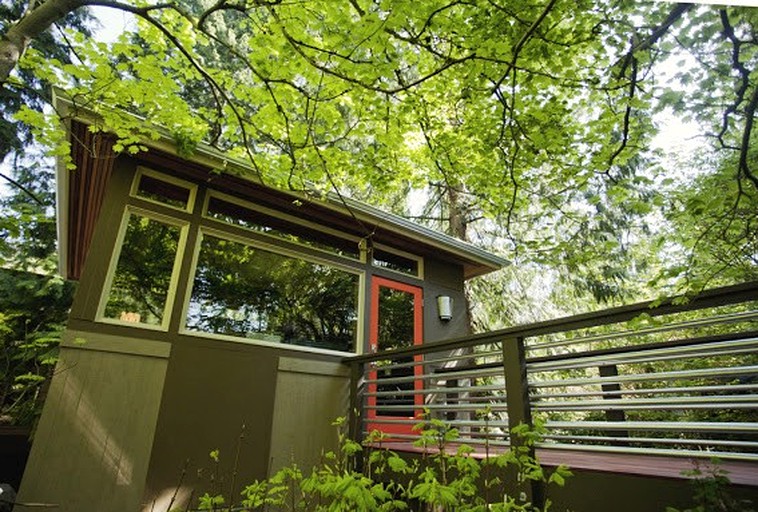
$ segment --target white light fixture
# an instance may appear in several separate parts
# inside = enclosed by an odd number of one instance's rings
[[[441,295],[437,297],[438,315],[441,321],[448,321],[452,319],[453,301],[452,297],[448,296]]]

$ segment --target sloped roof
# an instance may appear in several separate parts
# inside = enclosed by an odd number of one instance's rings
[[[185,178],[211,182],[214,187],[302,218],[315,219],[320,223],[359,237],[366,237],[368,232],[372,241],[422,256],[457,262],[463,266],[466,279],[497,270],[508,264],[507,260],[472,245],[361,202],[332,193],[325,196],[276,189],[260,183],[248,162],[230,157],[207,145],[200,145],[190,158],[179,157],[171,138],[167,135],[156,141],[144,141],[149,150],[130,157],[145,165],[151,165]],[[74,115],[68,125],[72,148],[71,155],[78,170],[72,173],[59,165],[58,180],[58,228],[61,274],[68,278],[78,278],[87,251],[115,155],[112,151],[112,139],[106,134],[92,132],[87,125],[92,122],[87,113],[72,112],[73,104],[59,93],[56,97],[56,107]]]

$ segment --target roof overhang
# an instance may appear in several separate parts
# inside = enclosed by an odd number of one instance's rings
[[[359,223],[371,227],[380,244],[400,246],[420,255],[455,261],[463,266],[465,279],[493,272],[509,264],[507,260],[468,243],[414,223],[399,216],[335,193],[324,195],[299,191],[273,189],[260,182],[249,162],[228,155],[206,144],[200,144],[189,158],[179,156],[173,140],[168,132],[159,129],[160,137],[155,140],[146,140],[142,142],[149,150],[147,155],[135,155],[136,159],[161,160],[192,163],[199,173],[203,169],[216,181],[231,180],[245,182],[249,186],[259,190],[266,190],[279,197],[280,204],[294,205],[301,204],[321,212],[330,211],[337,222],[341,219],[343,223]],[[79,184],[72,183],[72,174],[61,158],[57,165],[57,207],[59,254],[59,272],[65,277],[69,277],[71,246],[77,239],[72,237],[73,229],[72,222],[82,222],[71,218],[73,213],[92,206],[88,205],[72,207],[72,200],[82,201],[71,194],[77,188],[98,186],[103,187],[101,172],[92,169],[98,159],[90,157],[91,151],[72,151],[78,175]],[[54,105],[66,121],[70,137],[77,123],[89,125],[98,123],[98,117],[90,111],[77,106],[59,89],[54,94]],[[91,131],[79,131],[79,139]]]

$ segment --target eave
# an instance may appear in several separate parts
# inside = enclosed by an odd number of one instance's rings
[[[249,162],[227,155],[208,145],[199,144],[190,158],[180,157],[169,134],[164,131],[158,140],[143,142],[151,150],[134,156],[135,160],[165,168],[178,169],[187,177],[214,182],[214,186],[226,188],[249,197],[264,196],[276,207],[303,217],[316,217],[355,236],[366,236],[366,228],[370,228],[372,241],[423,256],[457,262],[463,266],[465,279],[493,272],[510,263],[506,260],[465,242],[416,224],[406,219],[352,199],[341,197],[333,193],[325,196],[270,188],[259,181]],[[56,107],[68,120],[67,128],[70,136],[88,150],[77,150],[72,141],[72,157],[77,168],[73,174],[59,162],[57,186],[58,234],[60,256],[59,271],[63,276],[76,278],[81,268],[76,261],[83,261],[82,251],[87,249],[107,181],[107,173],[101,170],[104,157],[98,158],[86,144],[97,144],[97,136],[81,126],[94,123],[96,118],[89,112],[75,108],[72,102],[57,90],[54,99]],[[100,134],[100,150],[110,151],[105,138]]]

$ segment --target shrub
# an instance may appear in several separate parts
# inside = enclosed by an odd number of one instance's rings
[[[295,464],[283,468],[270,478],[256,481],[245,487],[237,504],[227,504],[224,496],[207,494],[200,498],[198,509],[218,512],[271,510],[301,512],[403,511],[407,510],[437,512],[453,511],[468,512],[541,512],[550,509],[549,499],[542,504],[529,502],[524,491],[513,497],[503,491],[506,471],[511,470],[522,485],[534,482],[544,485],[563,485],[570,472],[563,465],[547,476],[532,453],[534,444],[540,437],[540,429],[522,425],[512,430],[512,436],[519,441],[512,450],[492,457],[488,446],[483,461],[472,456],[473,449],[465,444],[456,444],[460,434],[443,421],[432,419],[419,423],[415,428],[420,434],[415,444],[423,449],[421,457],[405,458],[382,446],[387,436],[379,431],[371,432],[362,445],[352,440],[345,433],[345,418],[340,418],[333,423],[338,429],[338,451],[325,453],[320,464],[307,475]]]

